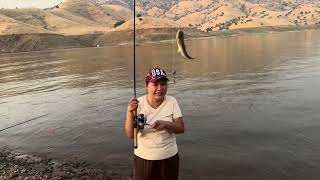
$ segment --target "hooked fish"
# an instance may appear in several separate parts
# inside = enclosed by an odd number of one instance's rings
[[[186,50],[186,47],[184,41],[184,35],[183,31],[179,29],[176,35],[176,39],[178,48],[178,53],[179,53],[184,57],[190,59],[195,59],[189,55]]]

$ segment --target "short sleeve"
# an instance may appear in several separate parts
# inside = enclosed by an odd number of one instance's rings
[[[182,115],[180,107],[178,104],[177,100],[174,98],[172,99],[174,99],[173,102],[173,119],[180,118],[178,117],[182,117]]]

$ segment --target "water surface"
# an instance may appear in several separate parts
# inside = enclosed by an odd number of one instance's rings
[[[169,77],[173,82],[172,69],[177,71],[176,84],[170,84],[168,93],[176,97],[180,104],[187,129],[185,133],[177,137],[181,160],[181,179],[191,180],[220,179],[228,180],[239,179],[254,180],[269,179],[318,179],[320,175],[320,137],[318,132],[320,127],[320,98],[319,94],[320,84],[320,31],[306,31],[213,38],[187,41],[190,54],[197,59],[192,61],[181,59],[175,51],[175,46],[171,42],[158,44],[141,45],[137,47],[137,91],[139,96],[145,93],[143,76],[148,68],[158,66],[163,68],[169,72]],[[0,54],[0,110],[1,118],[0,129],[34,118],[37,120],[0,132],[0,141],[13,147],[18,147],[30,152],[42,153],[58,159],[80,159],[125,175],[130,174],[132,162],[132,142],[125,136],[124,123],[127,103],[133,92],[133,55],[132,48],[127,46],[102,48],[64,50],[43,52],[8,54]]]

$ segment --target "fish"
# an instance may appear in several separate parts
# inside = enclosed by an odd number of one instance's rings
[[[186,50],[186,47],[184,41],[184,35],[183,31],[179,29],[176,35],[176,39],[178,48],[178,53],[179,53],[184,57],[188,59],[195,59],[189,55]]]

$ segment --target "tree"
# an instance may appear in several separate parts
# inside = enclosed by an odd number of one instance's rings
[[[212,32],[212,28],[206,28],[206,32]]]

